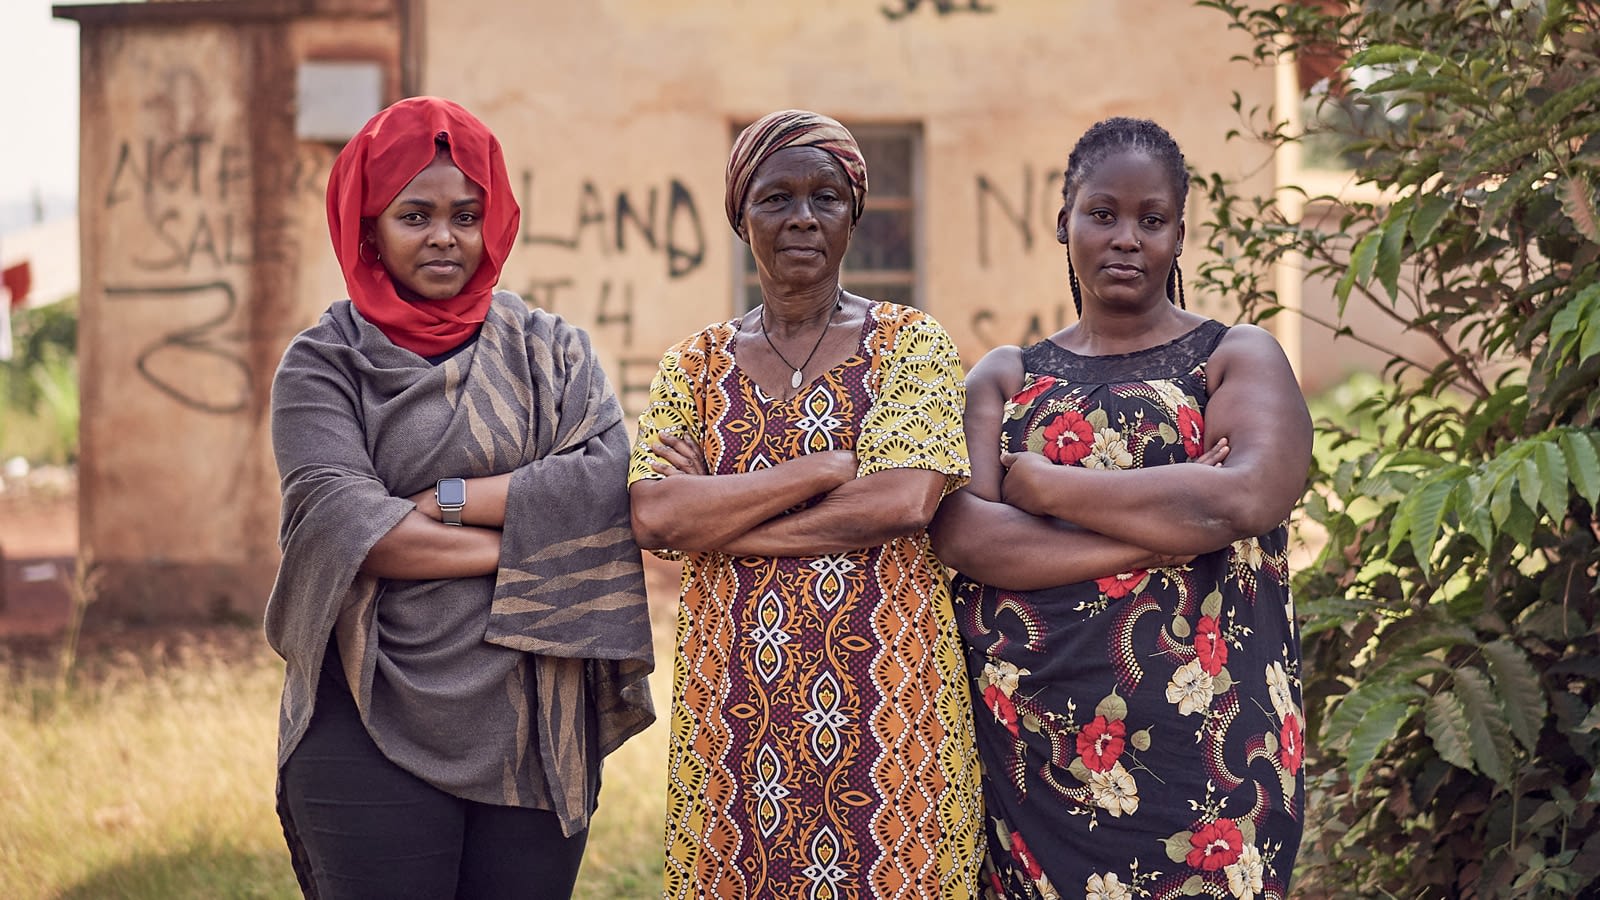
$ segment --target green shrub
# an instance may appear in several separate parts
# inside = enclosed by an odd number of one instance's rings
[[[1367,0],[1330,13],[1328,5],[1203,0],[1251,38],[1256,62],[1271,63],[1287,48],[1346,60],[1326,92],[1312,98],[1314,130],[1382,201],[1336,203],[1342,213],[1315,223],[1292,220],[1274,199],[1242,196],[1220,176],[1203,178],[1215,214],[1202,230],[1217,260],[1199,273],[1202,286],[1240,299],[1256,318],[1288,312],[1272,289],[1274,265],[1291,261],[1336,284],[1339,320],[1327,323],[1354,339],[1382,347],[1387,333],[1356,333],[1345,314],[1357,303],[1378,311],[1393,331],[1424,335],[1439,352],[1437,365],[1392,354],[1383,380],[1319,422],[1321,446],[1305,511],[1327,533],[1319,558],[1295,580],[1306,651],[1302,684],[1316,743],[1300,896],[1561,897],[1592,895],[1600,884],[1600,638],[1600,533],[1595,515],[1600,479],[1600,5],[1568,0]],[[1269,113],[1236,104],[1245,125],[1234,135],[1278,147],[1307,139]]]
[[[14,358],[0,363],[0,457],[21,456],[35,463],[67,464],[76,460],[78,444],[79,398],[76,353],[77,325],[77,304],[75,298],[46,306],[22,309],[13,316]]]

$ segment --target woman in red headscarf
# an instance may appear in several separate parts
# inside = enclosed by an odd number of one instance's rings
[[[280,723],[278,807],[302,889],[309,897],[568,897],[572,889],[599,787],[600,758],[654,720],[645,679],[652,666],[640,555],[629,533],[625,478],[629,444],[619,405],[580,330],[494,287],[520,222],[499,143],[481,122],[452,101],[412,97],[381,111],[344,147],[329,177],[327,218],[349,293],[289,345],[273,383],[272,436],[283,488],[282,561],[266,615],[266,634],[287,665]]]

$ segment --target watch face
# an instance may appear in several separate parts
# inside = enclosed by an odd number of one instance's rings
[[[436,490],[436,498],[439,505],[443,507],[464,505],[466,499],[465,494],[465,483],[463,479],[457,478],[448,478],[437,481]]]

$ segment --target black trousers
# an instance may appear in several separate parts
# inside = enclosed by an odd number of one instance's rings
[[[280,775],[291,843],[303,885],[320,900],[451,900],[510,900],[565,900],[571,896],[588,832],[564,838],[554,812],[473,802],[449,795],[388,761],[367,733],[335,657],[322,671],[312,722]]]

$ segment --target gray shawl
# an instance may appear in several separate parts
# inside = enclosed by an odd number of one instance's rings
[[[645,679],[653,665],[640,555],[630,532],[626,488],[628,440],[620,408],[583,331],[500,291],[475,344],[436,366],[392,344],[346,300],[336,303],[286,350],[273,386],[272,437],[282,483],[281,564],[264,619],[267,639],[288,664],[280,714],[279,769],[306,731],[330,634],[336,635],[347,680],[367,727],[388,757],[439,787],[470,799],[554,809],[568,835],[586,827],[598,787],[599,760],[655,719]],[[372,546],[414,507],[406,498],[445,476],[475,477],[512,472],[497,576],[431,582],[385,581],[358,571]],[[489,786],[481,772],[466,774],[451,767],[496,740],[513,748]],[[426,701],[442,693],[463,703]]]

